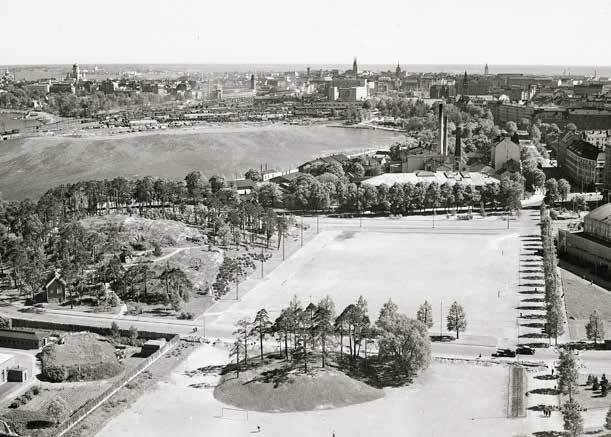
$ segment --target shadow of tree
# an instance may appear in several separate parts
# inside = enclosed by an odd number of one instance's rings
[[[538,437],[562,437],[565,435],[564,432],[558,431],[539,431],[533,433],[533,436]]]
[[[541,303],[545,302],[545,299],[543,298],[524,298],[526,299],[522,299],[521,302],[528,302],[537,303]]]
[[[527,393],[546,395],[551,395],[556,396],[560,394],[560,392],[558,389],[550,388],[539,388],[531,390]]]
[[[538,375],[534,377],[535,379],[542,380],[554,380],[558,379],[558,375],[555,375],[547,374],[545,375]]]
[[[520,324],[521,327],[536,328],[543,328],[545,324],[542,322],[529,322],[531,323],[526,323]]]

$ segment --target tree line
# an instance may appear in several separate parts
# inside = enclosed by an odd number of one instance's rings
[[[236,369],[239,376],[240,366],[247,366],[253,342],[257,345],[259,360],[264,361],[266,340],[271,337],[277,341],[277,348],[284,360],[303,364],[303,371],[308,373],[308,365],[320,358],[320,367],[326,367],[331,359],[345,361],[351,365],[359,363],[365,365],[373,355],[385,360],[389,360],[406,372],[413,374],[428,367],[431,358],[430,341],[427,323],[420,317],[413,319],[398,311],[398,307],[391,299],[383,305],[376,320],[372,321],[369,316],[367,300],[362,296],[338,313],[330,296],[325,296],[317,303],[310,303],[304,307],[297,296],[293,296],[287,307],[282,309],[277,317],[272,320],[267,310],[262,307],[251,320],[243,318],[236,323],[235,338],[231,355],[236,357]]]

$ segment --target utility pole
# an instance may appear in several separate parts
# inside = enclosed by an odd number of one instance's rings
[[[510,226],[509,222],[509,218],[510,212],[508,209],[507,216],[507,228],[508,230]]]
[[[283,262],[285,259],[285,246],[286,232],[283,232],[282,235],[282,256]]]
[[[304,225],[303,214],[302,212],[301,221],[301,247],[303,247],[303,233]]]
[[[261,277],[263,280],[264,274],[264,258],[263,247],[263,243],[261,246],[260,262],[261,264]]]
[[[440,342],[442,341],[442,337],[443,337],[442,333],[443,325],[443,302],[441,299],[440,314]]]

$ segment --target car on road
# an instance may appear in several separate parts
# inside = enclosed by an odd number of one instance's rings
[[[516,356],[516,352],[510,349],[497,349],[497,351],[491,355],[493,356],[491,357],[514,357]]]
[[[527,346],[519,346],[516,350],[516,354],[523,355],[534,355],[535,353],[535,349],[531,347]]]

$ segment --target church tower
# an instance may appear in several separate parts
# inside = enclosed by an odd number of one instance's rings
[[[465,70],[462,83],[462,94],[464,95],[468,94],[468,78],[466,70]]]
[[[399,79],[401,77],[402,73],[401,68],[399,63],[398,61],[397,65],[395,73],[396,73],[396,78]]]
[[[250,80],[250,89],[255,92],[256,92],[256,79],[254,74],[252,74]]]
[[[487,62],[485,65],[484,71],[484,75],[487,76],[489,75],[489,68]]]
[[[352,73],[356,76],[358,74],[358,70],[357,59],[358,58],[354,57],[352,69]]]

